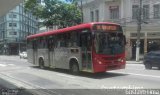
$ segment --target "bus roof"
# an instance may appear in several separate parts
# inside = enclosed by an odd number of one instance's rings
[[[27,39],[31,39],[39,37],[47,36],[56,34],[63,33],[70,31],[72,31],[80,29],[90,28],[93,26],[91,25],[98,24],[110,24],[119,25],[119,24],[108,22],[90,22],[92,23],[87,23],[74,26],[61,29],[48,31],[46,32],[36,34],[28,36],[27,35]]]

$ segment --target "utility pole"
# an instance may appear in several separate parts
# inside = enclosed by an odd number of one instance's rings
[[[81,1],[81,16],[82,14],[81,19],[81,23],[83,23],[83,4],[82,0]]]
[[[137,26],[138,24],[137,31],[137,36],[136,49],[136,61],[139,61],[140,49],[140,34],[142,21],[142,0],[140,0],[140,5],[137,17]]]

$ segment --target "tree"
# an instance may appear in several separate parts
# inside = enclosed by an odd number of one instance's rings
[[[76,7],[77,5],[77,10],[78,8],[81,12],[81,23],[83,23],[83,13],[82,0],[65,0],[66,2],[70,2],[70,3],[75,5]],[[79,5],[78,6],[78,4],[79,4]]]
[[[41,15],[43,11],[43,6],[37,3],[37,0],[27,0],[25,3],[25,11],[29,11],[33,13],[33,15],[35,15],[37,17],[41,18]]]
[[[77,7],[75,4],[70,3],[66,3],[59,0],[44,0],[44,5],[38,4],[37,0],[30,0],[26,1],[25,5],[25,9],[28,10],[35,10],[33,11],[32,11],[35,16],[39,17],[39,18],[44,20],[43,24],[46,26],[50,26],[57,25],[60,27],[58,28],[62,28],[75,25],[80,23],[81,21],[81,12]]]
[[[74,3],[73,4],[78,2],[79,1],[81,0],[65,0],[68,2]]]

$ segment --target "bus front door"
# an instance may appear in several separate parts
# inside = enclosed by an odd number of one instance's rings
[[[54,61],[55,58],[54,49],[49,49],[49,65],[51,68],[55,68],[55,61],[54,63],[55,59]]]
[[[91,71],[92,70],[91,57],[91,52],[92,54],[91,49],[92,45],[91,44],[91,33],[87,33],[89,32],[85,33],[82,33],[81,36],[81,44],[82,50],[81,48],[82,54],[82,69],[84,70]]]
[[[49,67],[51,68],[55,68],[56,67],[55,62],[55,58],[54,45],[54,39],[52,38],[53,39],[49,39],[48,46],[48,50],[49,54],[48,52],[49,56],[48,54],[49,62]]]
[[[38,65],[39,65],[38,62],[38,50],[36,49],[38,49],[37,45],[37,41],[35,39],[33,42],[33,64]]]

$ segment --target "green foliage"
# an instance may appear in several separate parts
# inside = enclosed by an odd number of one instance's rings
[[[81,0],[65,0],[68,2],[75,3]]]
[[[28,10],[32,11],[35,16],[39,17],[39,18],[44,20],[43,24],[47,26],[58,25],[60,29],[61,28],[62,28],[75,25],[80,23],[81,21],[81,13],[80,9],[77,8],[76,4],[70,3],[71,4],[63,2],[59,0],[44,0],[44,5],[38,4],[36,1],[38,0],[29,0],[27,1],[26,1],[25,5],[25,9]]]

